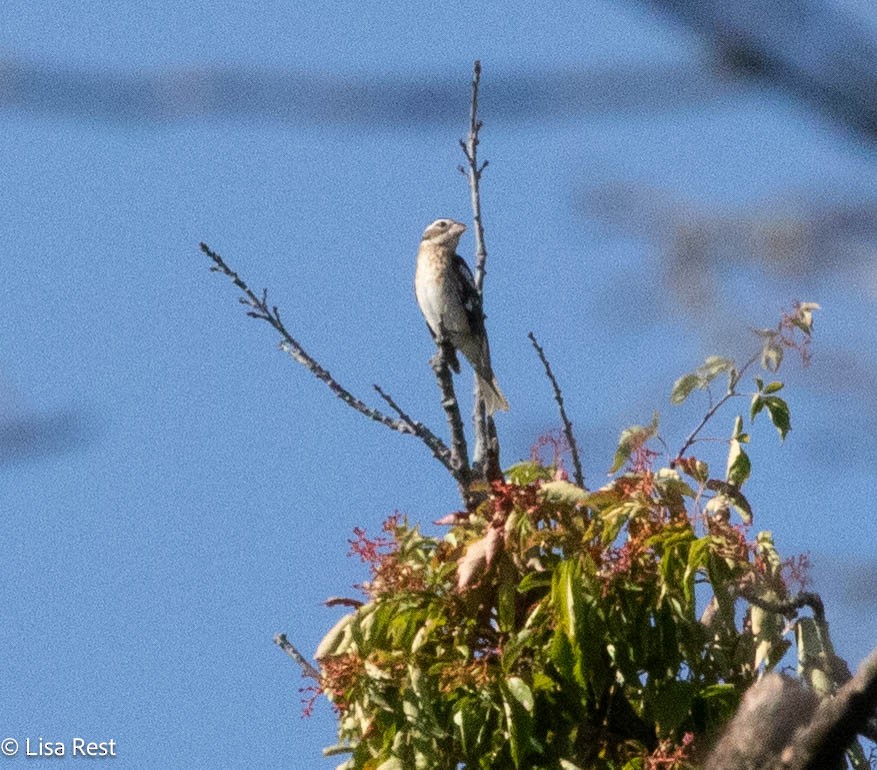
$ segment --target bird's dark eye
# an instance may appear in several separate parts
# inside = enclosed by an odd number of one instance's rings
[[[437,226],[441,229],[443,229],[447,227],[447,222],[443,220],[442,220],[437,223]]]

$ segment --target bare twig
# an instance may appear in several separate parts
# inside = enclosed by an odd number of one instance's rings
[[[477,155],[479,132],[483,124],[478,118],[478,93],[482,64],[476,59],[473,66],[473,73],[468,134],[465,140],[461,139],[460,144],[467,162],[460,170],[467,178],[470,191],[476,249],[475,287],[483,298],[483,288],[486,271],[487,250],[485,245],[480,196],[480,178],[488,162],[479,163]],[[493,418],[486,414],[477,376],[475,380],[473,422],[475,429],[475,446],[472,463],[474,475],[479,478],[491,479],[500,477],[498,453],[499,447]]]
[[[429,430],[394,407],[401,417],[397,419],[367,405],[348,391],[325,369],[316,361],[288,331],[282,321],[277,306],[268,306],[266,290],[260,298],[249,287],[225,262],[219,254],[213,251],[202,242],[199,247],[214,263],[210,270],[226,275],[244,295],[239,301],[247,307],[249,316],[265,321],[281,335],[280,348],[305,367],[316,377],[327,385],[332,392],[346,404],[370,419],[400,433],[416,436],[428,447],[433,454],[452,474],[459,484],[466,476],[459,476],[451,462],[452,452],[444,443]],[[388,396],[379,390],[386,401]]]
[[[320,673],[314,666],[310,664],[292,643],[288,639],[285,633],[277,633],[273,639],[274,643],[299,665],[303,675],[320,682],[321,678]]]
[[[532,330],[528,335],[544,367],[547,376],[553,388],[555,399],[558,405],[564,433],[569,446],[574,469],[574,480],[578,486],[584,488],[584,477],[576,441],[574,436],[572,423],[569,419],[565,409],[562,393],[543,348],[539,344]]]

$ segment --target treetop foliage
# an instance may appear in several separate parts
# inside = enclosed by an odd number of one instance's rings
[[[453,513],[440,522],[451,527],[443,537],[430,537],[399,515],[391,516],[376,539],[358,529],[351,548],[370,568],[364,600],[326,635],[315,655],[321,667],[321,687],[339,716],[339,743],[328,752],[351,754],[338,768],[380,770],[411,768],[683,768],[696,766],[760,672],[776,667],[789,648],[785,625],[804,622],[828,640],[820,604],[815,619],[798,617],[808,595],[794,593],[794,584],[806,581],[806,559],[782,559],[769,531],[751,532],[753,511],[742,490],[753,469],[743,446],[751,440],[743,427],[764,412],[784,439],[790,428],[789,408],[779,394],[783,383],[754,376],[750,393],[740,391],[745,374],[757,363],[770,375],[777,374],[784,350],[795,349],[808,358],[815,304],[802,302],[772,330],[760,332],[762,349],[740,368],[730,359],[713,357],[675,383],[670,400],[678,405],[699,389],[709,392],[709,410],[677,453],[661,463],[659,420],[623,431],[610,469],[614,477],[600,489],[588,490],[570,482],[557,456],[549,466],[532,459],[509,468],[474,511]],[[720,465],[695,449],[723,446],[699,441],[701,432],[731,400],[749,396],[748,420],[736,413]],[[822,643],[822,664],[800,670],[804,678],[834,681],[823,669],[832,652]],[[720,398],[710,392],[719,380],[724,387]]]

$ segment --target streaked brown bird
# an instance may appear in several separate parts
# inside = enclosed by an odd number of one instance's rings
[[[509,406],[500,389],[492,369],[481,298],[468,265],[456,252],[460,237],[467,228],[464,224],[448,218],[439,218],[428,226],[423,234],[417,257],[415,277],[415,295],[432,337],[439,343],[448,343],[452,349],[449,363],[455,372],[460,372],[459,362],[454,351],[459,351],[471,364],[478,379],[487,414],[508,410]]]

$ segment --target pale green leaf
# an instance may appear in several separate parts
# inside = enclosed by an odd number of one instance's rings
[[[782,616],[752,604],[750,608],[750,615],[752,631],[756,642],[756,646],[753,664],[754,670],[758,670],[767,659],[774,645],[781,642]],[[776,600],[776,596],[771,591],[762,598]]]
[[[546,500],[551,503],[572,506],[588,501],[589,494],[583,489],[568,481],[562,480],[556,480],[542,483],[540,489]]]
[[[723,373],[728,373],[733,381],[735,370],[735,362],[731,359],[718,356],[711,356],[706,359],[704,363],[696,372],[708,383]]]
[[[753,422],[757,414],[761,412],[764,407],[764,396],[760,393],[753,394],[753,397],[750,406],[750,420]]]
[[[738,440],[735,439],[731,441],[729,453],[726,479],[729,484],[739,488],[749,477],[751,469],[751,461]]]
[[[569,640],[574,643],[577,629],[579,608],[581,603],[578,581],[578,570],[575,563],[571,561],[564,561],[559,564],[554,573],[552,589],[552,603],[560,621],[560,625]]]
[[[782,567],[782,560],[775,546],[772,534],[768,529],[760,532],[756,535],[756,544],[757,552],[761,558],[765,566],[769,568],[769,574],[775,577],[779,577]]]
[[[695,389],[703,388],[704,384],[702,378],[695,373],[689,373],[682,376],[676,380],[671,391],[670,400],[674,405],[682,404]]]
[[[621,469],[630,458],[634,450],[640,447],[657,434],[659,415],[656,411],[649,425],[645,426],[632,426],[622,431],[612,465],[608,473],[612,474]]]
[[[797,304],[795,313],[790,320],[797,327],[808,336],[812,335],[813,323],[813,311],[822,309],[819,304],[811,302],[804,302]]]
[[[553,479],[553,472],[534,461],[528,460],[515,464],[506,470],[506,477],[513,483],[523,486],[540,480],[547,481]]]
[[[784,351],[782,344],[779,340],[777,335],[773,335],[766,339],[763,346],[761,360],[761,364],[764,369],[770,372],[776,372],[779,368],[782,362]]]
[[[323,638],[318,647],[314,656],[316,660],[347,652],[352,641],[352,636],[350,632],[350,625],[354,617],[353,613],[341,617]]]
[[[736,381],[737,375],[734,360],[717,356],[709,356],[699,368],[693,372],[683,375],[676,380],[671,391],[670,401],[675,405],[683,403],[694,390],[706,388],[713,380],[723,373],[727,373],[729,378],[729,391]]]
[[[525,767],[525,762],[529,747],[532,734],[532,695],[524,683],[515,676],[501,683],[501,690],[511,757],[515,768]],[[521,692],[521,686],[527,690],[530,706],[529,711],[518,697]],[[511,680],[515,680],[515,691],[512,690]]]
[[[522,706],[527,711],[532,713],[534,708],[534,700],[532,692],[529,686],[519,677],[512,676],[506,680],[506,684],[510,693]]]

